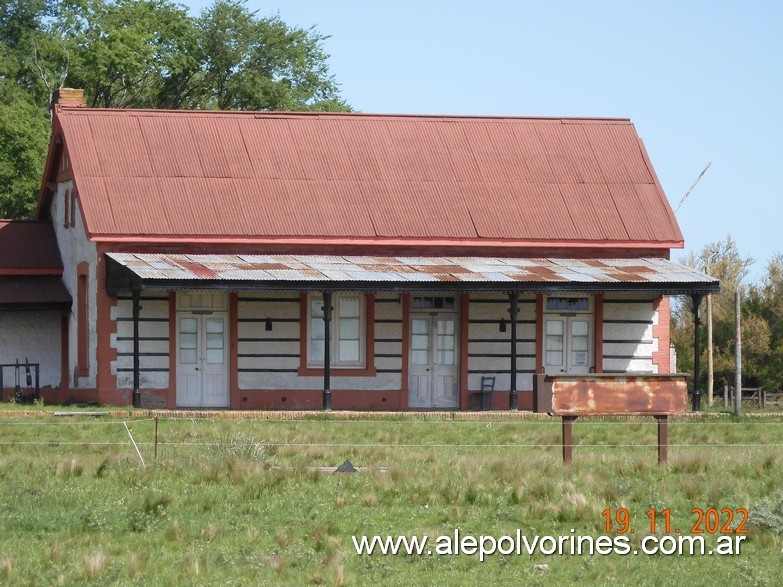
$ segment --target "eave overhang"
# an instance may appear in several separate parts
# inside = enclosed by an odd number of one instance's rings
[[[229,255],[133,253],[106,253],[106,290],[111,293],[148,290],[279,291],[451,292],[616,293],[640,293],[678,295],[701,295],[719,292],[719,280],[704,274],[660,258],[610,259],[541,259],[478,257],[394,257],[233,254]]]

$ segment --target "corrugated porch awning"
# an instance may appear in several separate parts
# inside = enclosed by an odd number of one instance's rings
[[[719,281],[705,274],[660,258],[607,259],[593,258],[584,259],[465,257],[433,257],[421,256],[401,257],[292,255],[220,254],[107,253],[106,287],[107,291],[204,289],[226,291],[294,290],[299,291],[392,291],[400,292],[431,291],[467,292],[473,291],[522,292],[631,292],[682,295],[704,294],[719,291]]]

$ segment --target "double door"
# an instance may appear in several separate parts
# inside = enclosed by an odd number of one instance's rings
[[[554,374],[561,373],[590,373],[593,366],[592,353],[591,316],[570,316],[544,315],[544,368],[546,373]]]
[[[227,315],[223,313],[180,312],[177,316],[178,350],[177,379],[177,405],[183,407],[228,407],[229,403],[227,334]]]
[[[410,325],[409,388],[409,408],[426,409],[431,408],[446,409],[459,407],[458,363],[458,338],[457,334],[458,318],[456,313],[434,312],[427,314],[412,314]]]

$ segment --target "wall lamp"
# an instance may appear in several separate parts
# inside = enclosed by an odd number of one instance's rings
[[[507,322],[505,318],[501,318],[499,324],[499,332],[506,332],[507,330]]]
[[[265,322],[265,331],[267,331],[268,332],[273,330],[273,324],[271,318],[268,317]]]

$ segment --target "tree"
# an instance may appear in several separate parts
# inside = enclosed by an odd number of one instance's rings
[[[712,296],[713,330],[713,360],[715,381],[732,381],[734,372],[735,308],[734,296],[736,291],[740,291],[745,299],[747,287],[744,283],[754,259],[742,256],[732,238],[728,235],[725,240],[707,245],[698,253],[692,253],[684,260],[683,264],[699,271],[706,271],[711,275],[720,279],[720,293]],[[694,364],[692,300],[684,297],[675,306],[672,318],[672,341],[676,347],[680,371],[692,372]],[[743,320],[743,363],[750,374],[758,371],[757,365],[768,350],[768,339],[765,324],[749,316]],[[706,333],[702,328],[700,348],[703,354],[700,360],[702,371],[698,376],[706,378]],[[701,313],[703,324],[704,310],[702,306]]]
[[[70,65],[65,82],[68,86],[83,88],[90,107],[153,107],[159,105],[161,93],[168,77],[179,75],[181,67],[198,67],[188,50],[192,47],[193,23],[183,8],[164,0],[68,0],[61,3],[57,19],[49,29],[51,37],[60,39],[70,57]]]
[[[258,110],[348,110],[347,106],[339,97],[337,86],[326,65],[327,56],[322,49],[322,42],[327,38],[313,29],[290,28],[277,16],[260,19],[247,9],[243,0],[217,0],[203,11],[198,21],[205,75],[202,83],[206,89],[203,106],[222,109]]]
[[[0,216],[27,217],[34,210],[46,151],[47,113],[54,90],[65,85],[84,89],[88,107],[274,110],[348,110],[329,71],[322,43],[328,38],[314,30],[289,27],[277,16],[262,18],[247,9],[244,0],[216,0],[196,18],[190,17],[183,7],[169,0],[0,0],[0,140],[0,189]]]
[[[9,80],[0,80],[0,218],[24,218],[32,216],[35,210],[38,194],[41,184],[48,143],[50,128],[50,120],[46,113],[32,102],[27,95]]]
[[[752,285],[749,289],[747,305],[749,315],[763,321],[766,325],[768,336],[768,352],[758,366],[758,377],[760,385],[771,390],[780,389],[783,385],[783,253],[777,252],[766,265],[766,273],[762,278],[760,283]]]

